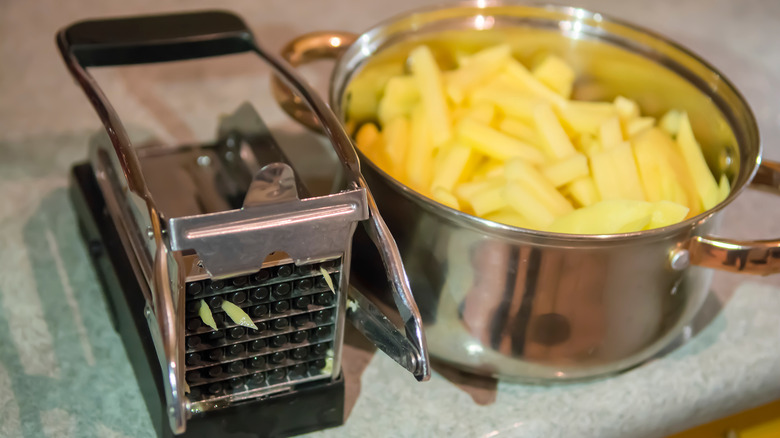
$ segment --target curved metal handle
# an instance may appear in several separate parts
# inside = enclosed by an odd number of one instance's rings
[[[281,50],[281,56],[291,65],[295,67],[321,59],[336,59],[358,38],[356,34],[340,31],[318,31],[304,34],[287,43]],[[273,76],[271,80],[272,91],[275,99],[282,109],[295,120],[313,131],[322,132],[322,128],[317,117],[312,112],[308,105],[277,77]]]
[[[351,141],[333,112],[325,105],[321,98],[305,86],[310,94],[302,93],[300,89],[296,90],[301,96],[294,94],[288,86],[274,76],[271,84],[275,98],[282,108],[292,117],[305,126],[318,132],[323,132],[330,137],[331,142],[347,171],[347,176],[357,187],[364,188],[366,192],[370,219],[363,224],[381,256],[391,288],[394,301],[404,324],[406,339],[412,350],[412,356],[407,358],[394,354],[389,354],[413,373],[418,380],[423,381],[430,379],[430,368],[426,342],[422,324],[422,319],[412,294],[409,282],[398,247],[379,211],[374,198],[361,172],[359,160]],[[357,39],[356,35],[348,32],[332,31],[322,31],[304,34],[285,45],[281,53],[282,57],[294,67],[319,59],[336,59]],[[333,130],[332,121],[339,124],[338,130]]]
[[[162,233],[158,223],[154,232],[156,243],[156,250],[154,260],[153,306],[155,310],[148,316],[151,326],[157,329],[161,350],[157,350],[163,374],[168,418],[171,429],[177,434],[185,432],[187,419],[190,412],[187,406],[184,385],[184,351],[179,344],[181,337],[176,334],[184,329],[184,319],[176,317],[175,308],[184,309],[184,298],[183,288],[179,287],[178,300],[178,306],[174,306],[173,297],[171,293],[171,283],[170,268],[168,262],[169,251],[161,239]],[[177,286],[183,286],[183,274],[182,270],[176,270],[177,280]]]
[[[388,354],[403,366],[410,370],[420,382],[430,380],[430,367],[424,330],[420,313],[412,294],[411,288],[401,256],[394,238],[379,212],[374,198],[361,175],[360,185],[366,188],[367,198],[370,216],[368,221],[363,222],[367,232],[381,256],[387,277],[391,286],[392,296],[403,322],[406,339],[412,348],[411,358],[404,358],[394,354]]]
[[[138,159],[125,129],[116,112],[94,79],[87,71],[86,67],[124,65],[173,61],[239,53],[254,50],[254,44],[251,33],[241,19],[231,13],[218,11],[181,14],[103,19],[78,22],[59,31],[56,38],[59,50],[68,69],[86,94],[107,130],[128,182],[129,189],[153,205]]]
[[[691,263],[700,266],[732,272],[759,275],[767,275],[780,273],[780,240],[766,240],[744,241],[703,236],[697,236],[692,238],[688,245],[688,249]],[[757,189],[780,195],[780,162],[763,161],[751,183],[751,188]]]
[[[158,354],[166,388],[167,412],[171,429],[176,435],[186,431],[187,412],[183,387],[179,384],[184,381],[183,354],[178,345],[177,331],[184,326],[182,317],[177,318],[171,287],[171,278],[168,271],[168,250],[164,242],[162,219],[146,184],[138,157],[116,112],[94,79],[87,71],[87,67],[163,62],[231,54],[256,50],[251,33],[241,19],[229,12],[208,12],[95,20],[78,22],[59,31],[56,38],[59,50],[68,69],[86,94],[101,120],[110,139],[130,191],[141,198],[146,204],[148,218],[156,248],[154,254],[152,277],[150,283],[152,294],[147,317],[152,335],[158,337]],[[177,296],[183,299],[184,294],[179,289]],[[177,287],[181,290],[182,282],[177,281]],[[183,311],[183,306],[179,304],[178,309]]]

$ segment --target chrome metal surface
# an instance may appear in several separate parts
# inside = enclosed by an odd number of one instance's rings
[[[282,249],[296,262],[333,258],[341,255],[350,242],[357,221],[365,220],[368,216],[364,190],[357,189],[350,191],[322,197],[260,205],[206,215],[173,218],[168,221],[170,243],[172,251],[195,250],[211,278],[218,279],[255,272],[269,253]]]
[[[123,170],[105,132],[94,136],[90,148],[90,158],[110,215],[126,250],[138,282],[147,302],[146,320],[153,338],[158,361],[164,374],[163,383],[170,425],[173,431],[183,431],[189,414],[183,387],[179,382],[183,382],[183,350],[179,350],[176,318],[177,310],[184,311],[181,304],[174,306],[174,299],[183,299],[183,294],[178,293],[180,286],[184,287],[181,272],[176,263],[169,263],[170,254],[161,240],[162,233],[158,222],[149,219],[157,215],[153,208],[149,217],[141,207],[138,196],[127,190],[127,180],[119,177]],[[158,250],[153,254],[149,254],[149,246]],[[150,233],[142,233],[154,225]],[[148,234],[151,238],[144,239]],[[175,281],[172,286],[172,277]]]
[[[246,197],[243,204],[244,208],[254,206],[271,203],[298,200],[298,193],[295,180],[295,176],[291,167],[283,163],[273,163],[265,166],[257,172],[249,187]]]
[[[347,181],[352,184],[366,191],[369,214],[369,220],[362,223],[380,255],[384,265],[384,274],[389,281],[392,297],[401,315],[408,338],[415,343],[415,348],[423,355],[417,378],[422,381],[428,380],[430,376],[425,337],[420,314],[411,291],[410,283],[406,274],[403,261],[394,238],[381,215],[373,196],[361,171],[360,160],[348,135],[336,116],[312,88],[300,81],[295,91],[299,100],[289,99],[289,88],[294,88],[296,76],[293,72],[277,68],[271,83],[279,102],[292,104],[296,109],[284,108],[292,115],[304,110],[305,116],[300,122],[324,133],[329,139],[345,169]],[[335,34],[328,32],[314,40],[303,38],[299,47],[294,44],[289,45],[282,54],[285,60],[296,65],[313,60],[323,55],[310,55],[309,46],[317,46],[328,56],[336,56],[341,53],[343,43],[351,42],[353,36],[348,33]],[[274,57],[264,53],[260,55],[273,64],[281,62]],[[309,111],[299,103],[304,102]]]
[[[575,100],[610,100],[621,94],[636,99],[646,114],[658,116],[671,107],[688,111],[705,156],[716,177],[727,175],[733,191],[722,204],[687,221],[665,228],[628,234],[596,236],[566,235],[517,228],[486,221],[446,207],[415,192],[394,179],[361,154],[364,173],[401,252],[424,322],[431,355],[475,373],[525,381],[582,379],[617,372],[638,365],[664,349],[694,315],[708,293],[711,271],[698,266],[686,267],[680,250],[689,249],[690,262],[703,264],[702,249],[719,222],[718,212],[748,186],[760,162],[760,144],[756,123],[746,101],[722,74],[687,50],[649,31],[583,9],[547,5],[531,6],[478,1],[413,12],[385,22],[363,33],[338,59],[331,79],[330,104],[346,126],[355,127],[371,118],[350,117],[346,105],[351,93],[375,86],[369,82],[401,72],[410,49],[424,43],[436,49],[440,62],[454,64],[455,52],[470,53],[492,44],[509,43],[515,56],[525,63],[540,53],[555,53],[573,65],[579,78],[573,93]],[[380,268],[356,247],[354,276],[369,284]],[[762,244],[748,243],[753,255]],[[770,174],[775,189],[780,178]]]
[[[121,195],[125,192],[121,177],[121,173],[117,173],[117,166],[115,155],[110,148],[110,142],[105,132],[99,132],[91,137],[90,144],[90,160],[95,172],[96,178],[106,201],[107,209],[115,224],[124,248],[129,250],[128,258],[131,262],[133,271],[138,280],[146,301],[151,306],[152,300],[149,282],[152,277],[152,262],[151,255],[148,251],[144,250],[145,246],[140,230],[133,219],[134,215],[130,210],[137,206]]]
[[[421,377],[425,375],[425,363],[422,351],[419,348],[415,332],[395,326],[376,306],[355,288],[350,288],[348,303],[346,309],[346,315],[355,328],[382,351],[421,380]]]
[[[256,272],[261,265],[264,270],[293,262],[299,268],[311,263],[327,261],[338,265],[332,336],[328,339],[318,338],[318,342],[332,342],[331,363],[326,373],[305,377],[285,377],[282,381],[270,382],[259,388],[250,388],[191,403],[192,412],[205,412],[254,398],[291,390],[298,384],[339,377],[349,271],[349,264],[343,264],[351,258],[351,240],[358,221],[366,219],[368,214],[363,190],[355,189],[316,198],[307,197],[307,192],[263,121],[249,104],[243,104],[233,113],[220,120],[217,143],[196,149],[196,155],[212,153],[216,158],[200,169],[211,174],[206,178],[192,176],[194,181],[202,179],[205,185],[222,180],[221,187],[211,187],[210,192],[216,194],[224,205],[236,205],[240,208],[217,211],[194,211],[192,216],[175,217],[169,220],[169,242],[172,248],[179,248],[178,233],[188,227],[194,227],[210,236],[189,236],[201,241],[193,247],[198,258],[194,267],[190,260],[188,281],[206,278],[211,281]],[[193,154],[182,154],[178,166],[186,168],[193,160]],[[179,195],[201,198],[206,191],[200,187],[192,193],[180,192]],[[286,280],[269,280],[266,286],[273,286]],[[245,178],[252,169],[257,169],[253,178]],[[166,190],[172,185],[163,183],[158,188]],[[244,290],[247,294],[253,285],[247,284]],[[189,205],[204,205],[199,201]],[[270,317],[261,322],[271,323]],[[253,318],[259,324],[262,318]],[[242,200],[236,199],[238,193]]]
[[[215,279],[207,270],[210,265],[203,260],[204,249],[185,257],[177,246],[176,233],[188,219],[203,218],[222,253],[216,255],[231,264],[235,255],[252,259],[252,271],[292,262],[320,261],[327,259],[349,260],[351,253],[351,238],[357,223],[368,216],[364,191],[356,189],[329,196],[299,200],[293,170],[284,163],[274,162],[259,169],[255,185],[244,189],[248,206],[240,209],[214,212],[208,209],[231,205],[231,192],[212,188],[209,202],[202,203],[204,192],[196,184],[190,192],[180,189],[191,185],[175,183],[200,181],[204,185],[226,176],[219,164],[221,142],[200,147],[159,148],[154,145],[139,148],[140,162],[150,184],[152,197],[164,199],[161,205],[168,212],[191,212],[194,216],[169,219],[174,224],[166,229],[167,242],[153,242],[157,252],[150,279],[171,284],[171,294],[151,294],[145,314],[163,374],[167,409],[172,419],[186,419],[193,413],[217,409],[252,398],[290,390],[297,384],[337,378],[339,373],[349,270],[349,265],[339,267],[333,322],[334,334],[325,341],[332,342],[332,365],[325,374],[295,379],[291,378],[263,387],[189,403],[184,390],[184,373],[185,293],[178,293],[185,281]],[[145,237],[130,211],[133,206],[122,197],[121,168],[111,157],[114,152],[106,136],[99,133],[92,145],[97,162],[93,162],[111,215],[117,225],[142,290],[149,285],[139,265],[150,261],[138,257],[129,243],[133,236],[140,240]],[[221,133],[230,132],[240,144],[271,134],[254,123],[258,120],[247,116],[247,109],[243,106],[237,113],[224,118]],[[242,250],[232,239],[231,231],[243,239],[253,231],[271,236]],[[267,144],[255,145],[247,144],[251,152],[247,159],[260,155],[267,159],[279,159]],[[197,171],[206,173],[193,173],[192,166],[203,153],[214,158],[208,165],[199,165]],[[272,227],[281,224],[300,228],[290,235]],[[151,230],[150,236],[163,235],[159,230]],[[164,319],[168,313],[176,315],[176,320]],[[236,114],[243,114],[241,123],[237,123]],[[170,309],[170,312],[154,312],[155,309]],[[238,217],[241,224],[227,220]],[[293,259],[288,254],[304,256]],[[328,214],[336,211],[347,215]],[[273,252],[280,249],[286,253]]]
[[[422,356],[414,377],[421,381],[426,381],[430,379],[430,369],[426,337],[424,330],[422,317],[412,293],[409,278],[402,257],[395,240],[384,220],[378,213],[378,206],[371,192],[367,192],[369,208],[372,212],[368,221],[364,223],[364,227],[379,253],[383,263],[385,276],[390,284],[391,296],[402,318],[407,338],[413,343],[416,351]],[[364,180],[361,185],[366,185]]]

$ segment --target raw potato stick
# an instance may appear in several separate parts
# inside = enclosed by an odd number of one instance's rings
[[[322,267],[320,267],[320,271],[331,292],[335,295],[336,294],[333,281],[332,280],[328,272]]]
[[[550,231],[575,234],[610,234],[640,231],[651,221],[653,212],[653,204],[645,201],[625,200],[610,200],[597,202],[591,206],[579,209],[559,218],[548,227]]]
[[[520,182],[532,192],[538,200],[540,200],[555,216],[565,214],[573,210],[571,204],[554,187],[543,175],[532,166],[520,159],[515,159],[507,163],[505,171],[505,176],[507,180]]]
[[[552,212],[537,198],[525,187],[520,182],[508,181],[506,188],[506,196],[508,205],[518,213],[536,229],[544,229],[555,220],[556,215]]]
[[[420,46],[411,52],[410,57],[411,70],[421,96],[425,111],[431,127],[431,137],[434,145],[438,146],[447,142],[451,136],[451,128],[449,111],[444,94],[441,72],[428,46]]]
[[[601,126],[599,132],[599,139],[603,148],[606,149],[612,149],[622,144],[623,140],[619,117],[614,117],[605,121]]]
[[[507,204],[504,187],[499,186],[497,187],[490,187],[477,193],[470,199],[470,203],[476,215],[482,217],[488,214],[505,208]]]
[[[523,142],[505,134],[491,127],[469,119],[464,119],[458,124],[457,132],[460,137],[468,141],[470,145],[485,155],[501,160],[505,160],[516,157],[519,157],[536,164],[540,164],[546,161],[544,155],[537,149]]]
[[[534,122],[542,140],[542,144],[548,156],[553,159],[564,159],[576,152],[568,136],[559,121],[557,117],[549,105],[539,105],[534,109],[533,116]]]
[[[441,188],[447,191],[451,191],[455,185],[461,178],[466,169],[472,154],[471,148],[459,143],[450,146],[441,152],[444,155],[440,165],[441,169],[435,174],[431,187],[433,191],[437,188]]]
[[[239,307],[231,302],[224,300],[221,305],[222,308],[228,316],[234,323],[245,327],[250,328],[257,330],[257,327],[248,315]]]
[[[541,171],[545,178],[549,181],[556,187],[560,187],[578,178],[589,176],[589,170],[587,157],[582,154],[577,153],[567,158],[550,164],[542,166]]]
[[[575,73],[573,69],[560,58],[554,55],[548,55],[532,72],[535,78],[560,95],[565,98],[569,98],[574,83]]]
[[[576,179],[565,187],[566,192],[571,196],[580,207],[587,207],[601,200],[599,196],[598,191],[592,177],[588,176]]]
[[[200,299],[199,315],[204,324],[210,327],[214,330],[217,330],[217,326],[212,314],[211,310],[205,300]]]
[[[493,104],[499,108],[505,115],[529,122],[533,120],[533,114],[534,108],[542,102],[537,98],[515,90],[509,90],[496,84],[490,85],[477,89],[470,95],[470,101],[472,105],[486,102]]]
[[[384,95],[379,103],[377,116],[383,125],[388,123],[398,117],[408,117],[420,98],[416,83],[413,77],[401,76],[395,76],[389,79],[384,91]]]
[[[464,99],[468,91],[475,85],[483,81],[500,70],[511,58],[510,48],[509,45],[500,45],[485,49],[471,56],[467,64],[461,68],[454,71],[448,77],[446,81],[446,90],[449,97],[456,103],[461,103]]]
[[[629,142],[623,142],[608,152],[612,157],[613,162],[619,184],[619,188],[621,191],[621,199],[627,199],[644,201],[645,197],[639,179],[636,162]]]
[[[423,105],[419,103],[412,113],[409,132],[409,149],[407,154],[408,160],[407,168],[409,181],[414,189],[426,193],[432,178],[432,171],[434,150],[427,121]]]
[[[436,201],[441,203],[451,208],[458,210],[460,209],[460,204],[457,198],[452,193],[445,189],[441,187],[434,187],[432,194],[432,198]]]
[[[677,144],[692,177],[700,200],[705,211],[715,206],[720,201],[720,195],[718,185],[705,160],[701,149],[695,139],[687,113],[683,113],[681,117],[677,137]]]

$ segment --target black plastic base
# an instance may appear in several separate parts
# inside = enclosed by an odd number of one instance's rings
[[[224,437],[286,437],[342,425],[344,418],[344,384],[343,377],[333,382],[300,385],[292,391],[196,415],[188,420],[186,433],[173,436],[166,414],[162,375],[144,314],[144,299],[116,229],[108,213],[90,164],[79,164],[72,169],[70,193],[77,215],[80,229],[103,287],[104,293],[115,328],[122,339],[158,436],[163,437],[209,438]]]

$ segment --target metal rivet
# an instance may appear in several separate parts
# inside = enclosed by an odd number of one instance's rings
[[[688,250],[684,249],[675,249],[670,256],[670,266],[673,270],[680,271],[686,269],[690,264],[690,255]]]
[[[202,167],[206,167],[210,166],[211,162],[211,158],[210,157],[206,155],[202,155],[197,158],[197,164]]]

